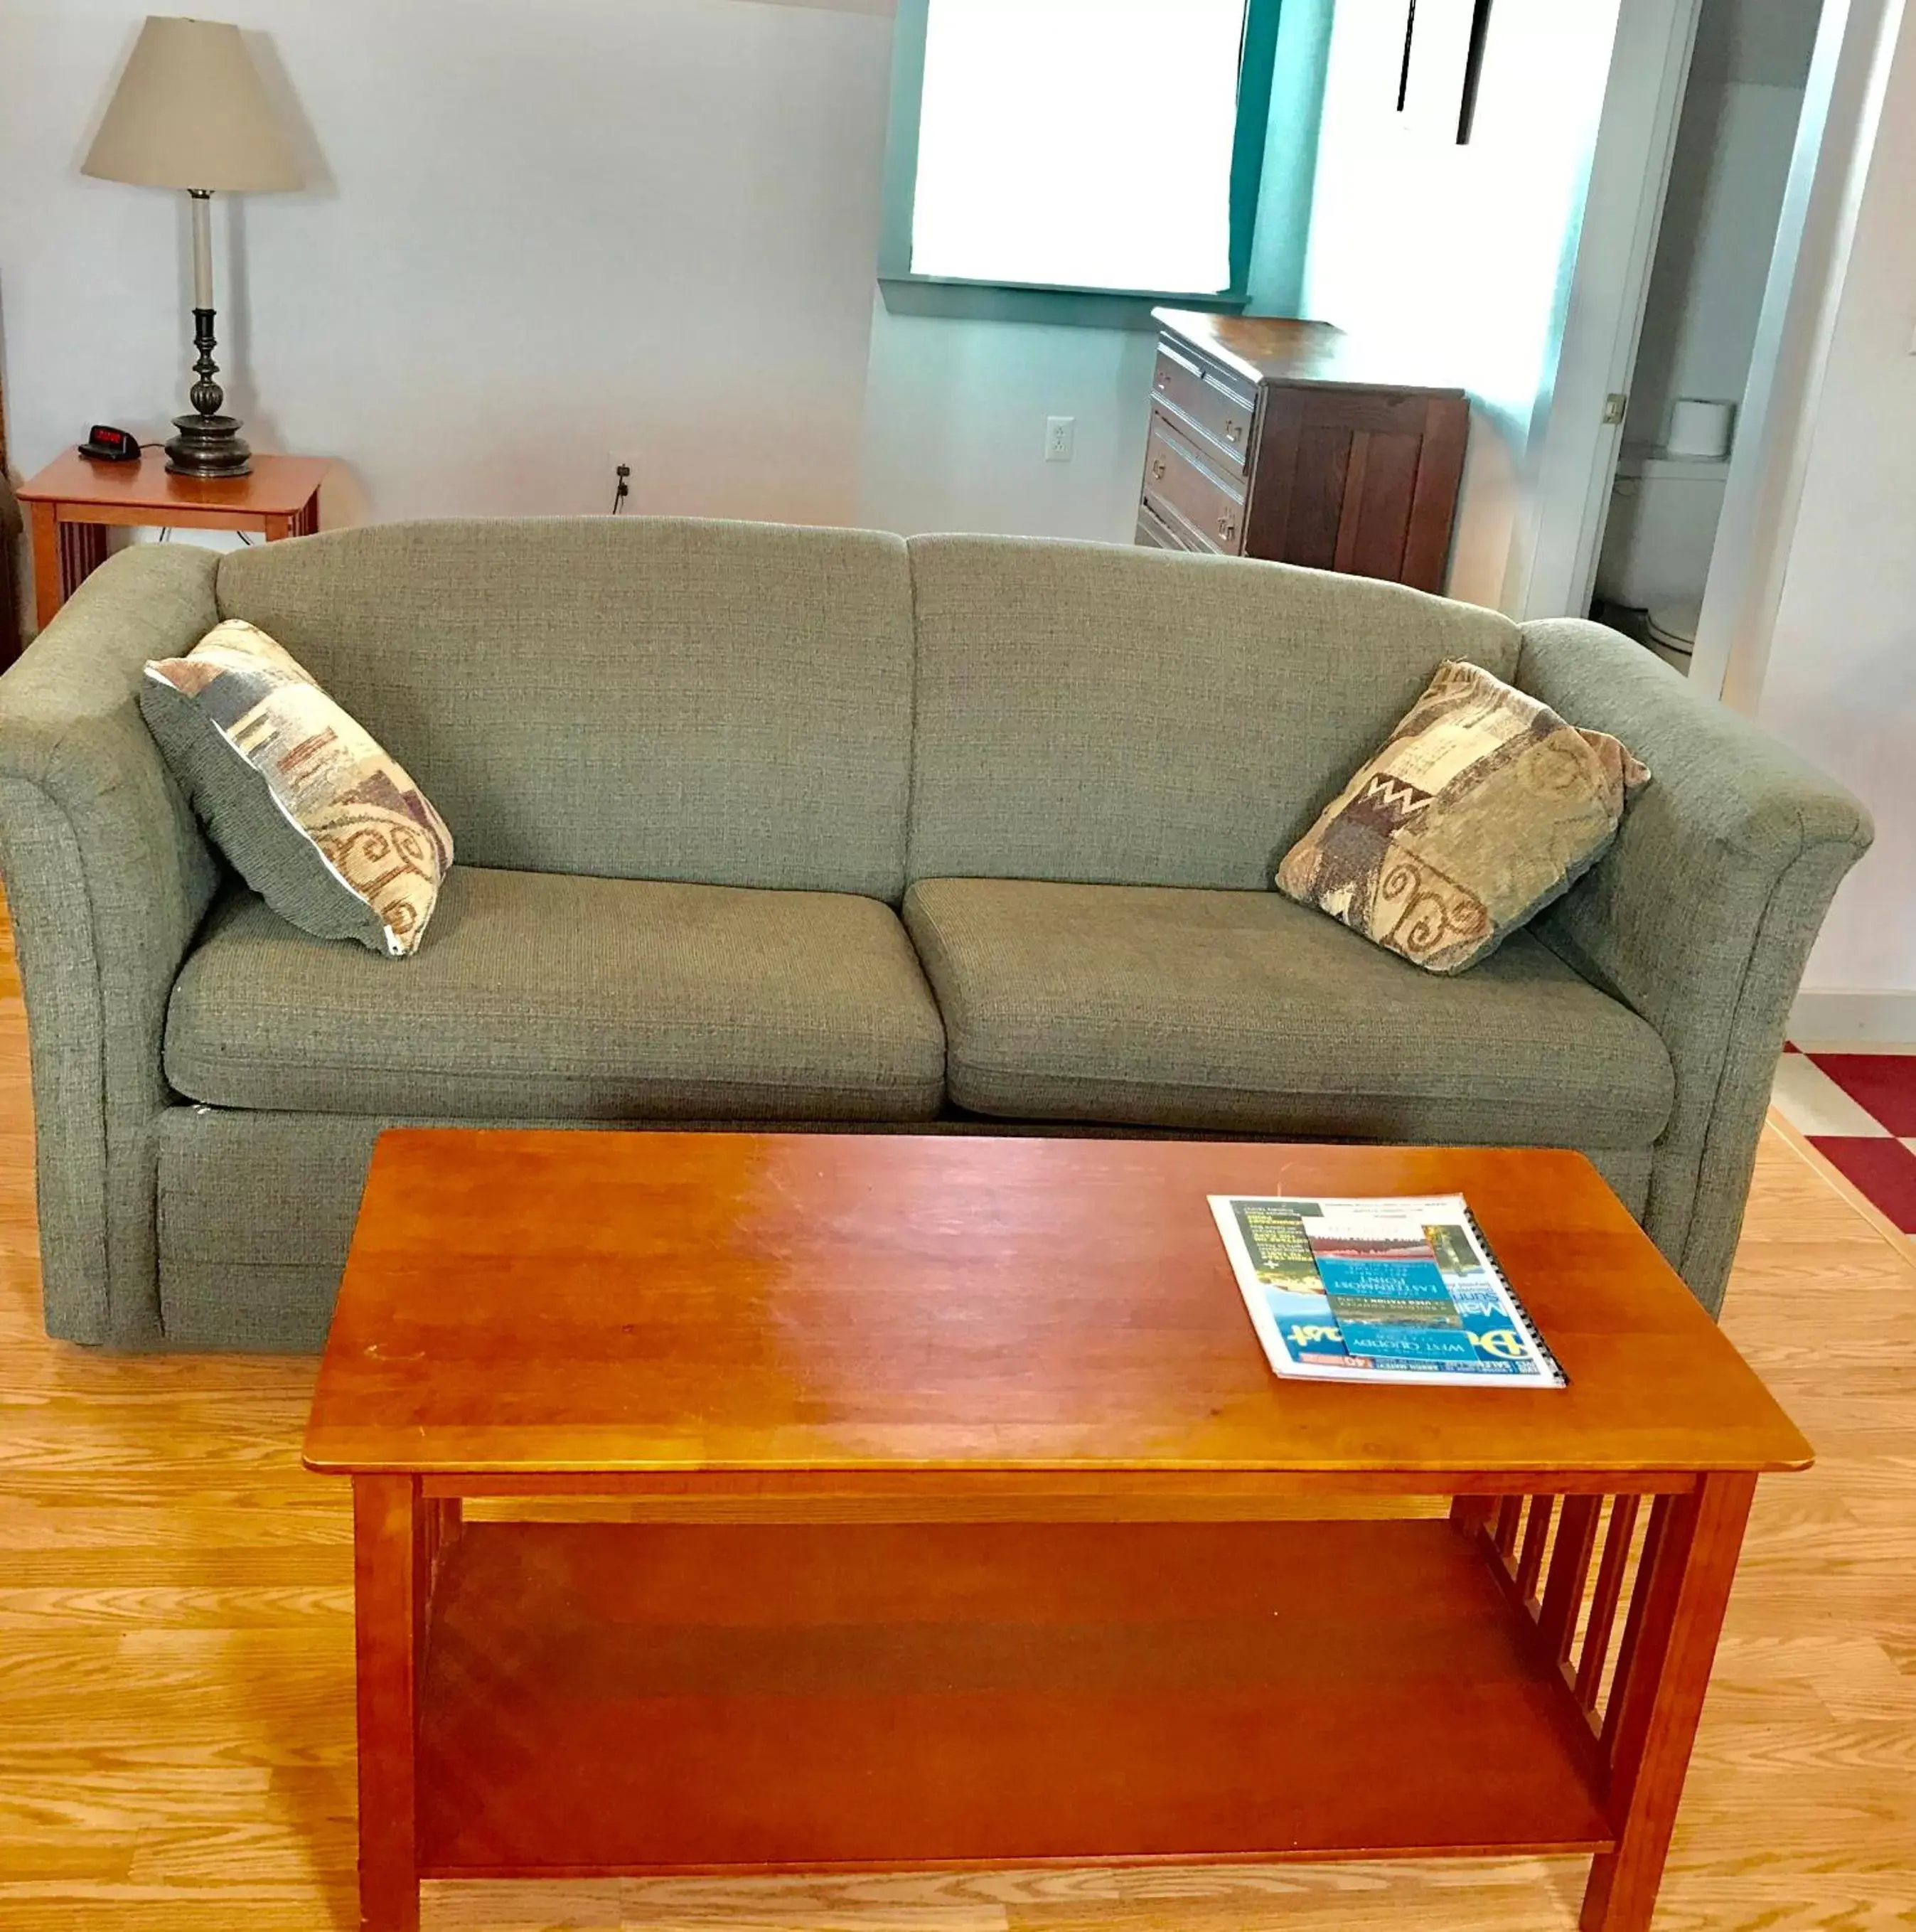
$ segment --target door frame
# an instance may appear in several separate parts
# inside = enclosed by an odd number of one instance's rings
[[[1627,394],[1637,353],[1702,0],[1621,0],[1606,92],[1590,162],[1582,215],[1567,239],[1558,304],[1559,346],[1536,404],[1522,463],[1522,485],[1501,601],[1504,610],[1519,620],[1588,613],[1623,434],[1622,423],[1605,421],[1610,398]]]
[[[1831,341],[1891,64],[1909,0],[1824,0],[1693,657],[1692,686],[1747,715],[1756,712],[1777,616]],[[1557,369],[1539,399],[1502,603],[1518,619],[1584,614],[1588,609],[1621,440],[1621,428],[1601,421],[1608,396],[1629,392],[1702,0],[1624,0],[1583,220],[1567,246],[1561,345]]]
[[[1725,496],[1690,676],[1695,686],[1747,716],[1756,714],[1781,604],[1788,563],[1864,184],[1876,143],[1884,96],[1906,11],[1906,0],[1825,0]]]

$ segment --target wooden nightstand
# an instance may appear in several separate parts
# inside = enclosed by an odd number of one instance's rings
[[[105,559],[108,527],[153,526],[260,532],[267,542],[314,533],[319,528],[318,492],[331,465],[323,459],[256,454],[250,474],[238,478],[201,478],[169,473],[161,452],[146,452],[137,464],[95,461],[70,451],[38,473],[18,492],[30,519],[37,624],[43,628],[79,584]]]

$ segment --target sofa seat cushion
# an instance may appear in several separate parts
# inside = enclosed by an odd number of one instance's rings
[[[448,876],[430,932],[418,953],[403,962],[378,958],[358,946],[310,939],[249,893],[236,892],[216,908],[172,993],[164,1045],[166,1077],[182,1095],[211,1106],[434,1118],[917,1120],[934,1116],[942,1103],[943,1035],[936,1008],[897,916],[880,901],[846,895],[753,890],[456,867]]]
[[[1270,892],[942,878],[914,884],[904,914],[939,1000],[948,1036],[947,1088],[958,1106],[997,1117],[1405,1142],[1552,1144],[1590,1149],[1644,1148],[1660,1133],[1673,1102],[1673,1072],[1660,1038],[1644,1020],[1582,979],[1532,936],[1519,933],[1471,974],[1450,979],[1430,975],[1317,913]]]

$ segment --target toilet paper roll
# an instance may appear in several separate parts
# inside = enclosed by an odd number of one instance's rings
[[[1731,446],[1735,405],[1730,402],[1682,398],[1674,404],[1666,450],[1670,455],[1719,460],[1728,456]]]

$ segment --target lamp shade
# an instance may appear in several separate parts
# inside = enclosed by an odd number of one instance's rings
[[[146,19],[81,170],[88,176],[137,184],[184,189],[250,191],[292,190],[301,186],[301,175],[237,26],[181,17],[151,16]]]

